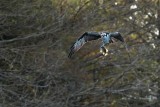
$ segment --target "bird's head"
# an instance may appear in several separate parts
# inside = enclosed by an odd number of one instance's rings
[[[107,36],[106,35],[106,33],[102,32],[100,33],[101,37]]]

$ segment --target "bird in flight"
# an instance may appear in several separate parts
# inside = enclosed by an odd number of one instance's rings
[[[105,55],[106,55],[108,51],[105,47],[105,45],[107,45],[114,42],[113,38],[114,38],[122,42],[124,42],[124,40],[120,33],[118,32],[110,32],[112,33],[108,32],[85,32],[82,36],[77,39],[75,43],[71,46],[70,51],[68,56],[70,59],[75,52],[76,52],[86,43],[93,40],[97,40],[101,38],[102,40],[102,44],[100,48],[100,49],[104,56]]]

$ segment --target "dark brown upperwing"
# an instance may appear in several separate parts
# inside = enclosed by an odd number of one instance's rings
[[[86,43],[88,41],[95,40],[101,38],[101,37],[100,33],[96,32],[85,32],[78,40],[82,39],[84,36]]]
[[[112,32],[114,33],[110,33],[110,37],[114,37],[116,39],[122,41],[120,42],[124,42],[124,40],[120,33],[118,32]]]

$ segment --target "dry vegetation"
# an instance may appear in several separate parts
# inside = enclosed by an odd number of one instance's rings
[[[1,0],[0,7],[0,107],[156,107],[160,106],[160,40],[159,29],[160,31],[160,5],[159,0]],[[129,56],[125,49],[124,45],[118,42],[109,46],[110,53],[107,57],[99,56],[99,42],[89,43],[74,56],[71,60],[67,58],[70,46],[84,31],[110,31],[108,32],[119,31],[123,36],[128,46]]]

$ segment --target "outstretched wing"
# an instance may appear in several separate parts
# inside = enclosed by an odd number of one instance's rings
[[[114,37],[116,39],[122,41],[120,42],[124,42],[124,40],[120,33],[118,32],[112,32],[114,33],[110,33],[110,37]]]
[[[95,32],[86,32],[79,38],[78,38],[76,42],[71,46],[69,55],[67,56],[70,58],[71,58],[73,54],[79,50],[86,42],[94,40],[101,38],[101,35],[99,33]]]

